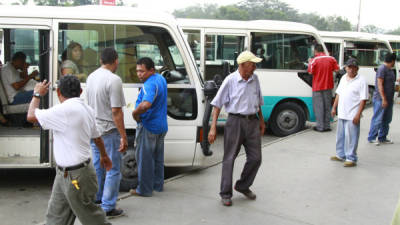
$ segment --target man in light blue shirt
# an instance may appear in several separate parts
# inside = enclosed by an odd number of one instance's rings
[[[224,139],[224,153],[222,169],[221,187],[220,194],[223,206],[232,206],[232,175],[234,162],[240,150],[241,145],[244,145],[247,159],[240,178],[235,185],[235,190],[243,194],[250,199],[255,200],[256,196],[249,188],[252,184],[254,180],[261,162],[261,137],[264,133],[265,125],[260,107],[263,103],[262,95],[258,78],[254,73],[257,64],[263,60],[257,57],[252,53],[248,51],[244,51],[238,56],[237,61],[239,66],[238,70],[226,77],[221,86],[216,96],[211,103],[214,107],[212,124],[209,132],[208,139],[211,144],[215,141],[217,120],[222,107],[229,113],[225,126]]]

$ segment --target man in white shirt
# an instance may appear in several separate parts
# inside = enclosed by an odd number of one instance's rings
[[[9,103],[14,105],[19,104],[23,104],[28,103],[32,100],[33,89],[25,88],[29,83],[32,88],[35,83],[32,79],[38,75],[38,70],[33,71],[29,76],[27,73],[27,69],[30,65],[26,63],[26,55],[22,52],[16,52],[13,56],[11,62],[7,62],[1,69],[1,77],[7,96]],[[20,70],[21,72],[17,71]]]
[[[358,75],[358,63],[356,59],[350,58],[346,63],[346,73],[341,79],[339,85],[336,91],[336,98],[331,112],[332,116],[336,116],[336,107],[338,107],[338,120],[337,127],[336,150],[336,156],[331,157],[331,160],[343,162],[345,167],[352,167],[356,165],[358,159],[357,154],[357,150],[360,131],[360,119],[366,102],[368,98],[368,85],[362,76]]]
[[[60,104],[48,109],[39,109],[40,97],[47,94],[49,85],[46,80],[37,84],[34,89],[34,96],[30,104],[27,117],[28,121],[33,123],[38,121],[43,129],[52,129],[54,137],[54,156],[56,163],[56,175],[50,200],[48,206],[46,220],[46,225],[72,225],[77,217],[83,225],[111,225],[106,220],[106,214],[99,205],[95,204],[95,197],[98,187],[95,170],[91,159],[90,140],[93,139],[101,153],[100,161],[102,166],[109,171],[112,167],[112,163],[105,150],[104,144],[97,129],[93,109],[87,105],[79,97],[82,92],[79,81],[75,76],[69,75],[61,78],[58,85],[57,92]]]

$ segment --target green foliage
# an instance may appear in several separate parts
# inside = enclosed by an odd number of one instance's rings
[[[400,35],[400,27],[396,28],[398,29],[391,30],[388,32],[387,33],[387,34]]]
[[[217,4],[206,4],[202,5],[198,4],[196,5],[187,7],[187,8],[179,10],[175,10],[174,13],[175,16],[181,18],[201,18],[216,19],[219,12],[218,13],[218,8]]]
[[[378,27],[374,25],[367,25],[363,27],[362,26],[361,31],[364,32],[371,33],[380,34],[384,33],[384,29]]]

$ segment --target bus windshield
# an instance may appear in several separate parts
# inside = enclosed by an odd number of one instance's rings
[[[396,59],[399,63],[400,61],[400,42],[392,42],[390,43],[393,51],[396,55],[397,57]]]
[[[358,42],[348,41],[346,42],[344,60],[347,61],[350,57],[355,58],[359,61],[360,66],[378,66],[383,63],[385,55],[390,51],[387,46],[383,43],[371,42]]]

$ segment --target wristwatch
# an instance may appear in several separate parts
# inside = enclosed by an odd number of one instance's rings
[[[33,97],[35,97],[40,98],[41,96],[38,92],[34,92],[36,93],[33,93]]]

